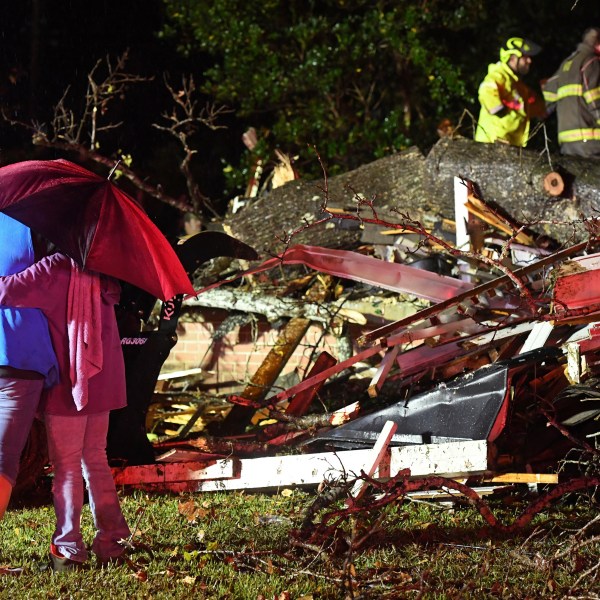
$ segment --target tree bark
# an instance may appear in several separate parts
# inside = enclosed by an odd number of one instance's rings
[[[400,223],[404,214],[430,228],[443,219],[454,220],[454,176],[473,180],[484,200],[497,203],[517,220],[527,225],[539,235],[548,235],[563,244],[570,244],[586,239],[586,229],[581,223],[582,217],[596,217],[600,202],[600,159],[541,155],[535,151],[498,144],[484,144],[460,137],[443,137],[425,157],[416,147],[375,161],[350,172],[326,180],[310,181],[293,181],[262,196],[234,215],[228,215],[227,222],[234,236],[261,251],[280,252],[284,249],[283,236],[302,228],[303,223],[313,223],[327,216],[323,206],[346,209],[348,213],[356,213],[355,194],[367,200],[372,200],[379,219],[391,223]],[[358,222],[332,218],[327,222],[307,227],[292,237],[292,242],[336,248],[353,248],[361,241],[361,229]],[[556,198],[544,189],[544,178],[552,171],[558,172],[566,182],[564,193]],[[364,217],[372,216],[371,211],[364,206],[359,213]]]

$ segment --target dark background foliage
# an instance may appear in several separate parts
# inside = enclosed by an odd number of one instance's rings
[[[330,173],[344,171],[415,144],[425,152],[437,140],[437,125],[447,118],[469,137],[478,113],[477,87],[489,64],[497,60],[499,46],[510,36],[527,36],[544,46],[528,79],[535,88],[540,79],[550,76],[564,57],[575,48],[585,27],[600,24],[600,9],[597,0],[530,0],[526,3],[507,0],[137,0],[58,1],[24,0],[0,5],[0,101],[4,110],[17,119],[47,122],[52,116],[52,109],[67,87],[73,103],[85,93],[86,75],[98,60],[130,50],[128,71],[155,79],[132,87],[112,109],[124,125],[103,139],[100,151],[109,157],[124,152],[133,156],[133,167],[169,188],[171,195],[185,194],[185,186],[177,169],[179,147],[150,125],[170,103],[163,82],[163,72],[175,86],[183,74],[193,74],[203,93],[202,100],[223,103],[235,111],[222,122],[228,129],[199,131],[195,141],[198,151],[193,170],[205,194],[221,203],[244,189],[250,165],[256,154],[272,161],[274,147],[297,157],[297,167],[304,177],[320,176],[321,167],[315,153],[315,147]],[[0,159],[1,163],[53,153],[33,148],[25,131],[3,124],[0,129]],[[261,141],[252,157],[243,146],[240,136],[247,126],[255,126]],[[544,143],[540,135],[531,145]]]

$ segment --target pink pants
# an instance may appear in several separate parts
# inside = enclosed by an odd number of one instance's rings
[[[20,458],[32,426],[35,413],[38,407],[43,385],[43,379],[22,379],[0,378],[0,473],[14,485],[18,473]]]
[[[100,560],[104,561],[122,554],[125,548],[118,540],[129,538],[130,532],[122,513],[113,478],[106,456],[106,444],[109,416],[108,412],[79,416],[61,416],[45,414],[49,454],[54,470],[53,499],[56,517],[56,527],[52,540],[62,555],[76,561],[84,561],[89,557],[82,536],[80,527],[81,513],[84,500],[83,477],[87,485],[90,507],[97,532],[91,548]]]

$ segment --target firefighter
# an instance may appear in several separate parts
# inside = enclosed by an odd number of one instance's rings
[[[518,37],[511,37],[500,51],[500,61],[489,65],[487,74],[480,85],[478,94],[481,108],[475,134],[475,141],[487,143],[501,142],[520,147],[526,146],[529,136],[530,122],[533,117],[544,118],[546,114],[544,100],[538,96],[520,79],[529,72],[533,57],[541,51],[540,47],[532,41]]]
[[[600,156],[600,28],[594,27],[586,30],[580,43],[572,54],[566,58],[557,71],[542,87],[545,100],[551,110],[556,109],[558,125],[558,140],[562,154],[587,157]]]

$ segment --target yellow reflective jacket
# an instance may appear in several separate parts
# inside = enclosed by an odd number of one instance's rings
[[[581,43],[575,52],[564,61],[556,72],[543,86],[544,97],[550,109],[556,108],[558,123],[558,140],[563,154],[586,156],[600,156],[600,56],[596,55],[592,46]]]
[[[546,114],[544,101],[529,88],[508,65],[502,62],[498,62],[489,65],[487,74],[480,85],[478,94],[481,108],[475,135],[475,141],[490,143],[501,141],[516,146],[524,147],[527,143],[529,134],[530,123],[531,117],[542,117]]]

